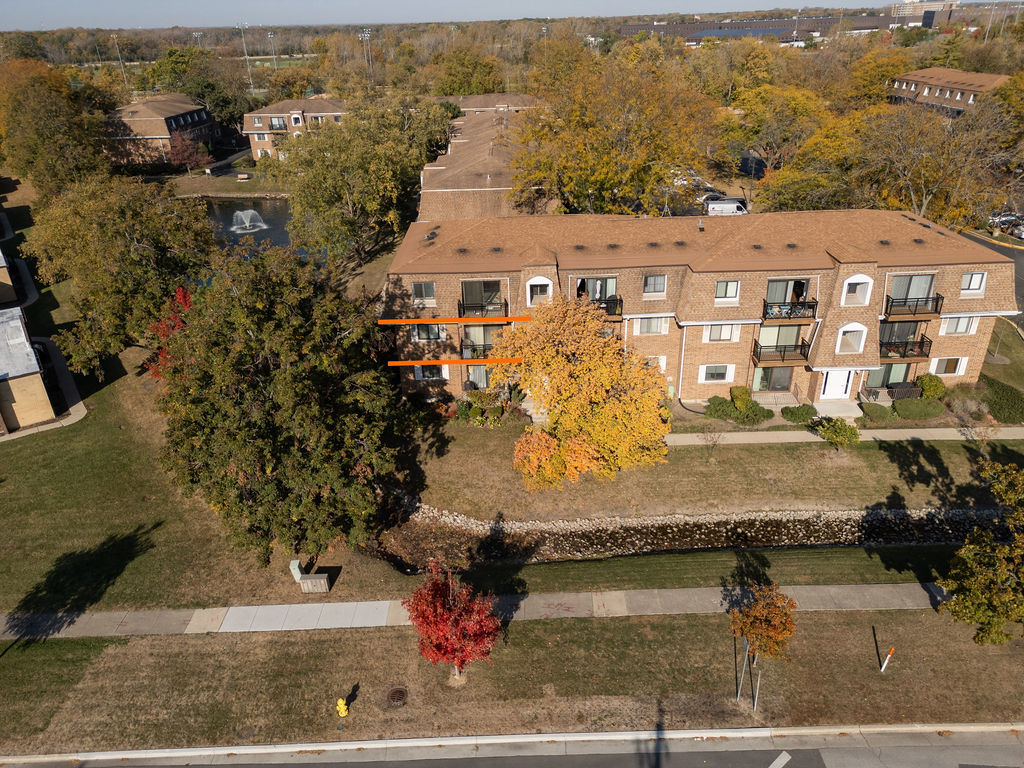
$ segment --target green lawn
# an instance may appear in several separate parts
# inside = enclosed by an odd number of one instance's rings
[[[1018,691],[1024,644],[1018,640],[1004,647],[978,647],[971,641],[972,629],[929,611],[797,613],[797,630],[790,647],[791,664],[763,659],[759,713],[751,713],[748,695],[735,703],[735,651],[726,616],[672,616],[513,622],[493,653],[493,664],[473,664],[462,687],[447,686],[448,670],[430,665],[417,655],[415,632],[407,627],[273,634],[140,637],[98,650],[93,641],[67,641],[48,658],[38,657],[41,666],[61,665],[60,655],[75,658],[75,669],[38,704],[30,680],[52,681],[51,672],[24,668],[14,673],[17,684],[5,689],[5,705],[14,711],[42,710],[0,730],[0,752],[54,751],[373,739],[487,733],[543,732],[675,728],[810,725],[846,723],[1011,722],[1024,718],[1024,700]],[[338,733],[334,703],[357,688],[343,732]],[[387,692],[396,684],[408,688],[408,704],[398,709],[385,706]],[[897,651],[885,675],[878,674],[878,658],[892,645]]]
[[[589,476],[561,490],[527,492],[512,465],[513,446],[520,433],[521,424],[491,429],[451,423],[445,427],[451,442],[443,456],[426,456],[421,462],[424,474],[421,497],[426,504],[491,521],[499,513],[512,520],[647,514],[837,509],[959,507],[993,503],[973,473],[976,448],[959,440],[929,443],[885,441],[865,442],[839,452],[819,443],[718,446],[714,463],[707,463],[704,446],[671,448],[666,462],[649,469],[621,472],[615,481],[602,481]],[[997,460],[1024,463],[1024,442],[990,442],[988,453]]]
[[[983,373],[1004,383],[1019,389],[1024,388],[1024,342],[1016,331],[1015,326],[1007,320],[998,318],[989,346],[989,353],[1009,358],[1009,364],[998,365],[988,362],[983,365]]]

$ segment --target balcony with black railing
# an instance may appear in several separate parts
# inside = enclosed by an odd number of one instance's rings
[[[942,295],[937,293],[931,296],[916,298],[897,298],[887,295],[885,305],[885,316],[890,317],[894,316],[905,317],[938,316],[941,312],[944,299]]]
[[[604,311],[608,315],[610,319],[621,319],[623,311],[623,299],[614,295],[604,299],[594,299],[590,302]]]
[[[487,343],[476,343],[468,341],[463,341],[462,346],[462,359],[483,359],[488,357],[490,352],[493,348],[493,344]]]
[[[919,340],[891,341],[880,341],[880,358],[885,361],[930,357],[932,344],[932,339],[922,334]]]
[[[479,303],[466,303],[461,300],[458,303],[458,311],[459,317],[508,317],[508,304],[507,300],[496,300]]]
[[[764,323],[781,325],[790,324],[798,324],[815,319],[818,302],[814,299],[785,302],[770,302],[764,299],[762,319]]]
[[[760,366],[769,365],[787,365],[807,361],[809,353],[809,342],[803,339],[799,344],[785,345],[763,345],[755,340],[752,353],[755,363]]]

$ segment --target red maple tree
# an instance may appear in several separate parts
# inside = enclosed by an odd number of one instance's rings
[[[185,324],[182,314],[192,307],[192,296],[188,290],[179,286],[169,304],[168,316],[151,324],[148,329],[161,341],[165,341],[175,333],[183,328]],[[155,379],[163,379],[163,372],[170,363],[169,355],[166,347],[160,346],[157,350],[156,358],[145,363],[144,366]]]
[[[461,583],[450,571],[442,570],[437,562],[432,561],[429,566],[429,576],[413,593],[411,597],[401,601],[420,637],[419,646],[421,654],[434,664],[445,663],[454,665],[456,678],[460,676],[466,665],[475,660],[487,658],[501,632],[500,620],[493,614],[494,598],[473,595],[471,588]]]

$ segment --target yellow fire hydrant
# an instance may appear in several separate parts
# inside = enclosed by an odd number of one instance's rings
[[[344,718],[348,716],[349,712],[348,706],[345,699],[343,698],[337,700],[337,712],[340,718]],[[344,724],[338,726],[338,730],[344,730]]]

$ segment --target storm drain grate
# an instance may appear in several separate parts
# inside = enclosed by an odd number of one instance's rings
[[[407,702],[408,698],[408,690],[402,686],[397,686],[390,689],[387,695],[387,703],[389,707],[396,708],[404,706]]]

